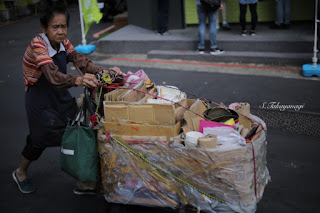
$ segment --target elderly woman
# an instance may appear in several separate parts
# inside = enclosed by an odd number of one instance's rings
[[[104,70],[104,68],[94,64],[81,53],[77,53],[73,46],[67,38],[69,15],[63,5],[57,4],[46,9],[40,17],[40,27],[43,33],[39,34],[33,38],[24,55],[23,62],[23,72],[25,88],[25,103],[29,127],[29,134],[26,139],[26,144],[22,152],[22,156],[20,165],[12,174],[14,180],[22,193],[30,193],[34,191],[34,187],[27,175],[27,171],[32,161],[36,161],[47,147],[60,146],[63,133],[67,124],[67,119],[74,117],[78,109],[75,100],[68,91],[69,87],[83,86],[93,88],[97,86],[97,81],[95,74]],[[69,74],[67,74],[67,63],[72,61],[83,75],[81,77]],[[120,68],[114,67],[105,72],[115,71],[117,74],[121,74]]]

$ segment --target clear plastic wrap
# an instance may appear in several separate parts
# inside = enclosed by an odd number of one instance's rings
[[[218,149],[190,148],[175,142],[171,143],[155,141],[139,142],[125,142],[121,137],[115,136],[108,140],[102,133],[98,135],[98,142],[101,166],[102,181],[105,197],[108,202],[148,206],[177,208],[188,206],[206,212],[256,212],[257,203],[261,200],[265,188],[270,178],[266,163],[267,144],[266,139],[266,127],[263,121],[256,117],[251,117],[263,124],[265,130],[260,132],[257,139],[243,146],[230,147],[229,149]]]

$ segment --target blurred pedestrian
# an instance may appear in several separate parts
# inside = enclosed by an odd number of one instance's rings
[[[257,14],[257,1],[259,0],[239,0],[240,12],[240,20],[241,30],[242,28],[241,34],[242,36],[246,36],[248,32],[246,28],[246,17],[247,7],[249,6],[250,11],[251,15],[251,30],[250,28],[249,33],[251,36],[255,36],[256,34],[256,27],[258,19]]]
[[[227,20],[227,0],[221,0],[221,5],[223,5],[219,8],[219,12],[217,16],[216,27],[217,30],[221,30],[219,29],[226,30],[231,30],[231,28]],[[220,24],[219,18],[219,14],[221,11],[222,19],[222,23]]]
[[[274,24],[269,27],[272,29],[288,29],[290,26],[291,5],[291,0],[290,0],[275,0],[276,12],[276,19]]]
[[[17,184],[19,189],[23,193],[30,193],[35,190],[33,184],[27,176],[27,172],[31,163],[39,158],[44,150],[48,147],[56,146],[60,146],[63,134],[67,124],[67,119],[73,119],[78,109],[75,100],[69,93],[68,88],[72,87],[81,86],[92,88],[96,87],[98,83],[95,74],[102,71],[104,72],[104,68],[94,64],[82,54],[77,52],[71,43],[67,38],[69,16],[63,4],[52,4],[43,11],[40,17],[40,27],[43,33],[39,34],[33,38],[24,55],[23,60],[23,73],[25,88],[25,104],[29,127],[29,134],[26,139],[26,144],[23,150],[19,167],[12,173],[12,177]],[[84,74],[81,77],[67,73],[67,62],[71,61]],[[79,185],[74,192],[76,194],[89,194],[94,192],[94,188],[81,188]],[[116,67],[108,69],[118,73],[121,74],[120,69]]]
[[[158,34],[163,35],[167,35],[168,33],[168,29],[169,5],[169,0],[158,0],[158,19],[157,28]]]
[[[197,11],[199,24],[198,29],[198,37],[199,39],[197,52],[200,54],[204,54],[205,46],[206,25],[206,21],[208,17],[209,23],[209,31],[210,49],[210,53],[211,55],[215,55],[224,53],[224,49],[219,49],[217,45],[216,34],[217,34],[216,25],[216,21],[218,12],[218,8],[217,10],[211,10],[211,8],[206,7],[199,1],[201,0],[197,0]]]

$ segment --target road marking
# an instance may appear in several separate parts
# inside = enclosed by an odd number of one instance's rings
[[[115,27],[115,25],[113,25],[101,31],[94,34],[93,35],[94,38],[99,38],[100,35],[106,32],[107,32]]]
[[[301,69],[290,68],[274,67],[257,66],[249,65],[245,65],[225,64],[210,63],[200,62],[196,62],[176,61],[165,60],[147,59],[138,59],[120,58],[107,58],[107,60],[121,61],[138,62],[156,63],[171,64],[177,64],[192,65],[203,66],[222,67],[242,68],[255,69],[274,70],[288,71],[293,72],[301,72]]]

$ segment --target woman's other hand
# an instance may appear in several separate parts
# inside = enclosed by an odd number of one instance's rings
[[[98,82],[95,75],[94,74],[86,73],[85,74],[85,75],[81,77],[77,77],[75,84],[78,86],[82,86],[86,87],[93,88],[97,86]]]
[[[109,74],[110,72],[114,72],[115,74],[115,76],[122,75],[123,74],[120,69],[119,67],[113,67],[111,68],[108,69]]]

